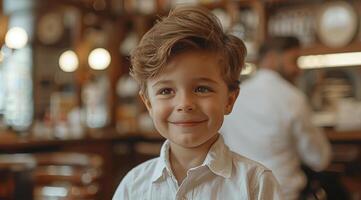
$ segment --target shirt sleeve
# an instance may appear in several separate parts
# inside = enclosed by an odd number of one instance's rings
[[[251,198],[253,199],[262,200],[281,200],[285,199],[283,198],[281,190],[279,184],[274,176],[271,171],[267,170],[268,171],[263,171],[258,178],[258,179],[255,190],[255,198]]]
[[[132,178],[132,174],[130,173],[128,173],[123,179],[116,190],[113,196],[112,200],[126,200],[130,199],[129,191],[130,189],[130,185]]]
[[[320,129],[314,126],[311,121],[311,112],[306,100],[302,99],[299,104],[295,119],[293,120],[292,127],[293,136],[295,140],[297,151],[303,163],[310,167],[312,169],[316,171],[321,171],[327,167],[331,160],[331,149],[330,144],[328,140]]]

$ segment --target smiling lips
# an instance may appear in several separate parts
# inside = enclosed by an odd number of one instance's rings
[[[208,120],[188,120],[186,121],[182,121],[168,122],[170,123],[177,126],[182,126],[187,127],[194,126],[198,125],[207,121]]]

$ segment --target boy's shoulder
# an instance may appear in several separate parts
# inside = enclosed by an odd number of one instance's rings
[[[142,194],[146,192],[147,192],[147,188],[151,185],[153,174],[157,166],[158,161],[159,157],[157,157],[144,162],[138,165],[129,171],[122,180],[117,189],[113,197],[113,200],[118,199],[127,199],[131,198],[134,194]]]
[[[256,175],[260,175],[266,172],[268,173],[272,173],[272,171],[260,163],[256,161],[250,159],[244,156],[239,154],[232,151],[231,150],[232,160],[233,165],[236,169],[235,170],[240,172],[249,174],[252,173]]]
[[[249,177],[259,177],[263,175],[268,173],[272,174],[271,170],[270,170],[263,165],[244,156],[234,152],[229,148],[227,144],[225,144],[222,135],[219,140],[214,144],[210,150],[209,155],[213,155],[214,162],[209,163],[218,167],[210,167],[217,170],[220,174],[226,172],[228,176],[239,178]]]
[[[160,158],[161,157],[157,157],[146,161],[136,166],[128,172],[127,176],[131,176],[138,177],[140,178],[144,176],[150,178],[152,174],[157,167],[158,161]]]

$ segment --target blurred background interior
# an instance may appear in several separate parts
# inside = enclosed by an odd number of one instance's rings
[[[138,86],[129,76],[129,54],[142,36],[160,17],[166,15],[171,8],[180,3],[202,4],[213,11],[219,18],[225,30],[231,32],[245,41],[248,49],[247,63],[242,73],[242,79],[249,77],[257,70],[257,48],[266,37],[277,35],[293,35],[301,40],[303,48],[298,63],[303,72],[297,84],[307,95],[314,111],[313,122],[324,130],[333,145],[334,159],[327,170],[337,175],[353,200],[361,199],[361,2],[357,0],[342,1],[318,0],[0,0],[0,199],[10,200],[45,199],[110,199],[117,185],[128,170],[143,161],[157,155],[163,140],[156,132],[151,121],[138,97]]]

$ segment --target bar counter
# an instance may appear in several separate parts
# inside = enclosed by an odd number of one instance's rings
[[[113,130],[103,130],[87,134],[87,136],[83,138],[71,139],[43,139],[17,136],[16,134],[7,132],[8,133],[0,133],[0,154],[6,154],[23,153],[27,154],[38,153],[61,152],[73,152],[97,154],[103,158],[103,176],[101,182],[101,189],[102,199],[106,200],[111,199],[115,189],[121,178],[129,170],[141,161],[137,156],[135,146],[139,142],[162,143],[164,139],[157,137],[146,137],[133,133],[120,134]],[[117,153],[116,150],[120,146],[124,153]]]
[[[24,137],[18,136],[13,133],[0,133],[0,153],[11,153],[32,152],[50,148],[56,148],[62,146],[70,146],[68,147],[79,145],[97,143],[103,143],[105,142],[111,144],[122,143],[131,144],[137,142],[160,142],[165,140],[159,137],[147,137],[137,133],[124,133],[120,134],[113,130],[103,130],[90,134],[85,134],[88,136],[80,138],[60,139],[48,139],[40,138]]]
[[[141,134],[135,133],[124,133],[120,134],[113,130],[104,130],[93,134],[87,134],[87,137],[68,139],[42,139],[27,137],[21,137],[16,135],[12,133],[0,133],[0,153],[8,153],[31,152],[39,150],[51,148],[55,148],[61,146],[69,146],[69,147],[78,145],[96,143],[103,143],[103,142],[115,144],[118,143],[124,143],[131,144],[137,142],[160,142],[164,140],[160,137],[148,137]],[[361,130],[349,131],[343,131],[341,132],[333,130],[325,130],[325,133],[330,141],[333,143],[350,143],[361,143]]]

